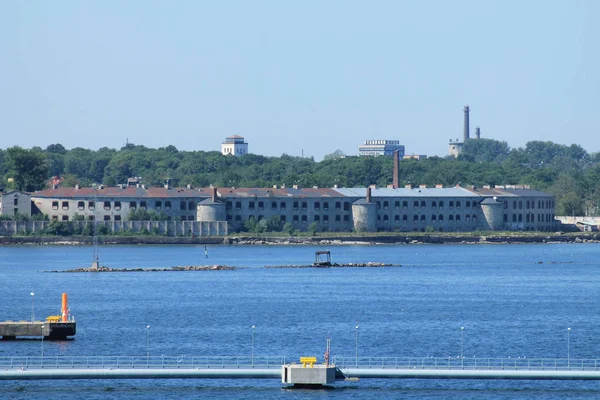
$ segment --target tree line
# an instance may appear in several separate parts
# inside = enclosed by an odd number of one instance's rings
[[[29,149],[13,147],[0,151],[0,176],[4,178],[0,187],[5,190],[16,189],[29,192],[49,187],[52,177],[59,176],[62,180],[61,186],[88,186],[97,182],[111,187],[125,182],[131,177],[140,177],[146,186],[162,186],[167,179],[180,186],[206,187],[212,184],[217,187],[270,187],[274,185],[309,187],[363,187],[373,184],[384,186],[392,182],[393,160],[389,157],[367,157],[345,156],[338,149],[319,162],[311,158],[296,157],[285,154],[279,157],[268,157],[249,153],[240,157],[224,156],[220,152],[181,151],[172,145],[155,149],[129,143],[120,149],[103,148],[96,150],[80,148],[67,149],[60,144],[53,144],[44,149],[37,147]],[[419,184],[452,186],[524,184],[555,195],[557,199],[556,215],[600,215],[600,153],[589,153],[576,143],[569,146],[543,141],[531,141],[523,148],[510,148],[506,142],[487,139],[466,141],[458,158],[429,157],[423,160],[401,160],[399,170],[400,185]]]

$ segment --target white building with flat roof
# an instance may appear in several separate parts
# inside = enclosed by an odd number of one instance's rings
[[[229,155],[240,156],[248,153],[248,143],[244,139],[244,138],[238,135],[234,135],[227,137],[221,146],[221,151],[223,155]]]
[[[359,156],[393,156],[395,150],[399,150],[399,158],[403,157],[405,153],[405,146],[400,144],[399,140],[365,140],[364,144],[359,146]]]

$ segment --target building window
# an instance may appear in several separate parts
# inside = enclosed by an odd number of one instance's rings
[[[513,214],[512,217],[512,222],[516,222],[516,214]]]
[[[171,208],[171,201],[165,201],[165,210],[170,210]]]
[[[328,211],[329,207],[329,203],[328,202],[324,202],[323,205],[323,209],[324,211]]]
[[[111,209],[111,205],[110,201],[105,201],[104,204],[104,208],[105,210],[109,210]]]
[[[408,219],[406,214],[404,214],[402,220],[404,221],[402,222],[407,222],[407,218]]]
[[[193,201],[189,201],[188,204],[188,210],[191,210],[189,211],[196,209],[195,204],[195,202]],[[146,204],[142,205],[145,206],[145,205]]]
[[[293,218],[293,222],[297,222],[296,223],[299,221],[299,217],[298,215],[294,215]]]
[[[121,202],[119,201],[115,201],[114,206],[115,210],[119,211],[121,208]]]
[[[455,219],[456,221],[460,221],[461,220],[461,216],[460,215],[456,215]]]
[[[414,223],[418,222],[419,217],[417,216],[419,215],[414,215],[413,218],[413,222],[416,222]]]
[[[471,205],[470,201],[466,201],[466,208],[470,208],[471,206]]]
[[[444,207],[444,203],[443,201],[439,201],[439,209],[443,209]]]
[[[389,220],[389,219],[388,215],[384,215],[383,217],[383,221],[386,222],[390,221]]]
[[[264,203],[263,201],[259,201],[258,204],[258,208],[259,210],[263,210],[264,208]]]
[[[414,201],[413,204],[413,208],[416,209],[418,208],[418,203],[419,205],[418,201]]]
[[[286,202],[282,201],[280,203],[280,209],[282,210],[286,210]]]
[[[241,217],[240,215],[236,215],[235,218],[235,222],[240,223],[241,221]]]
[[[434,222],[436,222],[437,218],[436,215],[432,215],[431,217],[431,221]]]
[[[461,202],[460,201],[456,201],[456,208],[460,208],[461,206]]]
[[[90,210],[94,210],[95,208],[95,202],[89,201],[88,204],[88,209]]]
[[[329,217],[326,215],[324,215],[323,218],[323,223],[327,224],[329,221]]]
[[[135,201],[131,201],[129,205],[130,210],[131,209],[133,209],[137,208],[137,203]]]
[[[180,210],[186,210],[187,208],[187,206],[186,201],[180,201]],[[227,202],[227,209],[230,209],[231,207],[231,202]]]
[[[58,220],[58,216],[56,215],[52,215],[51,219],[54,220]]]
[[[523,203],[521,200],[518,202],[518,208],[521,209],[522,209]]]
[[[235,205],[236,209],[237,210],[241,210],[242,204],[241,206],[241,201],[236,201]]]
[[[453,209],[454,207],[454,201],[449,201],[449,209]]]
[[[388,201],[384,201],[383,204],[384,211],[385,209],[386,211],[389,207],[389,203]]]
[[[271,208],[273,210],[277,210],[277,203],[276,201],[272,201]]]
[[[314,204],[314,208],[315,210],[319,210],[320,208],[320,202],[315,202]]]
[[[156,201],[155,204],[155,208],[157,209],[161,209],[162,207],[162,201]]]
[[[320,220],[320,216],[319,215],[315,215],[314,217],[314,221],[317,222],[321,221]]]
[[[399,209],[400,206],[400,202],[399,201],[395,201],[394,205],[395,209]]]
[[[450,217],[448,219],[450,223],[450,221],[453,222],[454,221],[454,217],[452,214],[448,216]]]
[[[422,223],[426,222],[426,217],[425,215],[421,215],[421,218],[420,219]]]
[[[421,201],[420,203],[421,209],[425,209],[426,207],[426,203],[425,201]]]
[[[526,202],[526,209],[530,209],[530,202],[528,199]]]
[[[13,205],[16,206],[18,206],[19,205],[19,201],[18,197],[14,197],[13,201]]]
[[[503,222],[508,222],[508,218],[507,214],[504,214],[503,218]]]
[[[286,217],[285,215],[281,215],[280,217],[280,221],[283,223],[287,222],[286,221]]]
[[[378,200],[376,203],[376,208],[379,209],[380,209],[381,204],[380,203]]]
[[[119,221],[121,220],[121,216],[119,215],[115,215],[114,218],[115,221]]]
[[[402,208],[405,209],[408,207],[408,201],[403,201],[402,204]]]
[[[66,215],[63,215],[61,219],[63,220],[61,221],[68,221],[69,219],[70,218]]]
[[[79,201],[78,204],[78,210],[84,210],[85,206],[85,202],[83,201]]]
[[[103,219],[105,220],[103,221],[110,221],[110,215],[105,215]]]
[[[432,206],[431,204],[432,209],[436,209],[437,207],[437,203],[436,201],[432,201]]]
[[[340,201],[336,201],[335,204],[335,208],[336,210],[340,210],[341,208],[341,203]]]
[[[344,202],[344,211],[348,211],[350,208],[350,203],[348,202]]]
[[[93,215],[89,215],[91,216],[88,216],[88,220],[93,221],[95,220],[93,219],[95,219]]]
[[[395,215],[394,217],[394,221],[395,223],[399,223],[400,221],[400,217],[399,215]]]
[[[522,219],[522,214],[518,214],[518,222],[522,222],[523,218]]]
[[[255,208],[255,203],[254,201],[250,201],[249,203],[249,207],[247,207],[251,210],[254,210]]]
[[[439,215],[438,217],[438,221],[441,222],[444,220],[444,216],[443,215]]]
[[[344,215],[343,218],[343,222],[347,222],[345,223],[349,222],[349,217],[348,215]]]
[[[465,222],[470,222],[470,215],[466,215],[465,220]]]
[[[298,209],[299,205],[298,201],[294,201],[293,204],[293,209],[296,210]]]
[[[307,208],[307,202],[305,201],[303,201],[301,205],[302,210],[306,210]]]
[[[69,205],[68,201],[63,201],[62,204],[62,208],[63,210],[67,210],[69,209]]]
[[[341,217],[339,214],[335,216],[335,222],[341,222]]]
[[[302,215],[301,220],[302,223],[307,223],[307,217],[306,215]]]

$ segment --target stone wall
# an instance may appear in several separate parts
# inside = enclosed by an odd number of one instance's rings
[[[144,233],[166,236],[223,236],[228,234],[228,226],[226,221],[98,221],[96,227],[103,230],[108,229],[108,233],[115,234],[122,232],[130,232],[134,234]],[[0,221],[0,236],[23,235],[27,234],[36,235],[42,234],[51,221]],[[83,232],[86,228],[86,224],[94,224],[90,221],[65,221],[60,223],[70,227],[72,231]]]

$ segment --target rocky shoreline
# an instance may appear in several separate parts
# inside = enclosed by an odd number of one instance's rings
[[[539,233],[525,234],[497,234],[479,235],[455,233],[451,234],[415,234],[405,233],[356,236],[327,236],[326,232],[314,237],[303,236],[283,237],[232,236],[216,237],[171,237],[149,236],[102,236],[98,238],[100,244],[119,245],[154,245],[169,244],[214,245],[218,244],[241,245],[349,245],[406,244],[410,245],[427,244],[496,244],[571,243],[600,243],[600,233],[583,233],[570,234],[558,233],[543,234]],[[48,236],[2,236],[0,240],[0,245],[91,245],[93,238],[86,236],[58,237]]]

